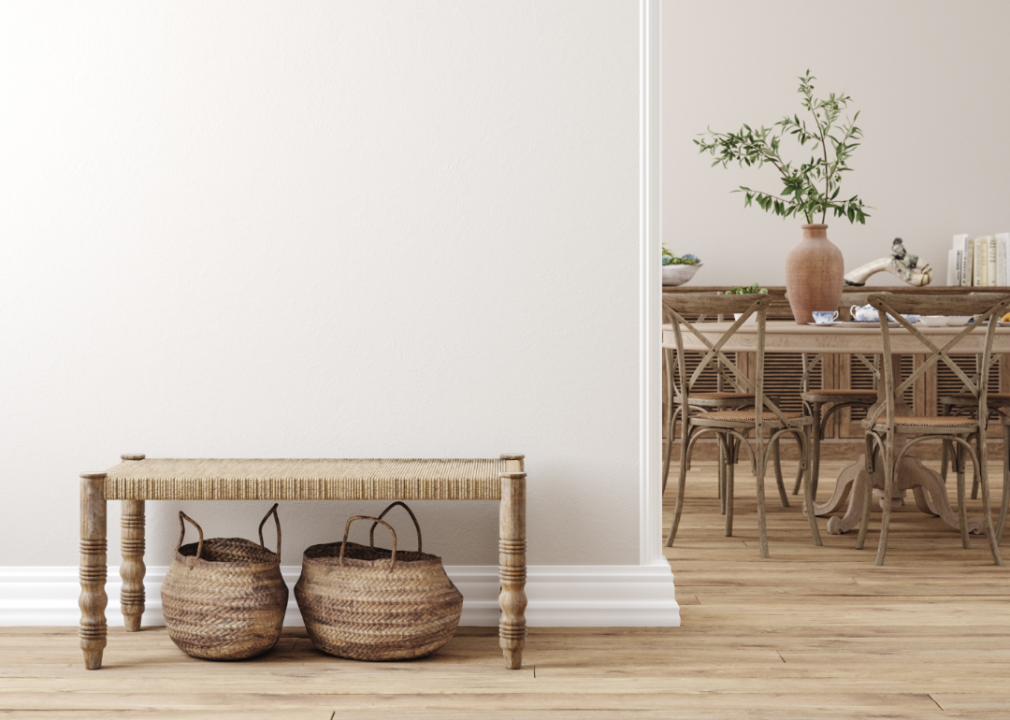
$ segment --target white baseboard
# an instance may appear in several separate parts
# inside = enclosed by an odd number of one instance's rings
[[[675,599],[673,577],[669,564],[665,561],[652,566],[535,566],[528,568],[527,594],[529,601],[526,617],[530,627],[668,627],[680,625],[679,607]],[[0,626],[76,626],[80,621],[78,567],[0,567]],[[496,566],[449,566],[445,569],[464,597],[461,626],[497,626],[499,618],[498,600],[498,571]],[[148,567],[145,581],[147,600],[143,622],[145,626],[164,625],[159,591],[168,567]],[[123,626],[118,602],[121,585],[117,567],[109,567],[107,622],[111,626]],[[284,625],[296,627],[304,625],[292,593]],[[299,566],[281,566],[284,580],[292,591],[300,573]]]

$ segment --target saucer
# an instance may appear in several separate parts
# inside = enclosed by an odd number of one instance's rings
[[[811,322],[806,324],[810,326],[828,326],[853,327],[879,327],[878,321],[834,321],[829,323],[819,323]],[[888,327],[895,328],[901,325],[897,322],[888,322]]]

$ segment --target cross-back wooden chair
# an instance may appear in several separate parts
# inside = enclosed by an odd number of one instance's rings
[[[858,407],[869,408],[878,400],[878,394],[876,388],[880,375],[878,359],[871,360],[860,354],[852,355],[869,369],[874,380],[872,389],[854,389],[823,387],[811,388],[811,379],[824,357],[823,353],[811,355],[803,352],[802,357],[801,396],[804,409],[813,419],[814,424],[811,434],[811,486],[813,495],[816,499],[819,477],[820,445],[832,415],[847,407]],[[792,494],[797,495],[799,491],[801,478],[797,477]]]
[[[996,533],[997,543],[1001,543],[1008,514],[1008,509],[1010,509],[1010,417],[1002,417],[1003,443],[1002,463],[1003,467],[1003,481],[1000,513]]]
[[[732,536],[734,468],[740,448],[746,448],[757,483],[756,495],[761,557],[768,557],[764,478],[773,449],[783,435],[792,434],[800,446],[800,465],[805,477],[805,499],[811,531],[818,546],[821,542],[814,514],[809,481],[809,430],[813,422],[801,413],[785,413],[764,394],[764,359],[766,316],[770,300],[767,295],[747,296],[686,294],[664,300],[664,311],[673,331],[676,347],[676,382],[679,392],[681,424],[678,491],[673,521],[665,546],[671,546],[676,536],[684,504],[686,478],[692,449],[699,438],[713,433],[727,457],[724,496],[726,500],[726,536]],[[692,413],[690,406],[692,392],[703,372],[711,363],[720,363],[742,390],[753,394],[755,406],[749,409],[716,410],[711,412]],[[751,379],[721,350],[753,316],[756,322],[755,379]],[[686,319],[687,315],[743,313],[718,339],[710,340],[707,333]],[[690,333],[708,351],[693,372],[688,373],[684,352],[684,332]],[[673,403],[672,390],[668,395],[668,401]],[[771,432],[765,439],[764,430]]]
[[[965,414],[974,416],[978,409],[977,399],[963,387],[961,392],[944,395],[939,398],[942,416],[960,415]],[[1010,394],[989,392],[986,399],[990,423],[1000,421],[1007,416],[1010,409]],[[948,466],[952,458],[955,462],[959,459],[954,454],[953,449],[944,443],[941,459],[941,476],[945,482],[948,474]],[[981,376],[981,356],[975,355],[975,373],[971,379],[978,380]],[[979,485],[979,479],[976,473],[973,479],[971,498],[977,500]],[[992,354],[989,363],[990,377],[1001,356]]]
[[[754,406],[755,398],[753,393],[746,392],[718,359],[713,364],[715,368],[715,391],[703,391],[692,393],[688,399],[687,410],[693,412],[709,412],[717,410],[750,408]],[[680,392],[673,373],[675,351],[664,351],[668,396],[666,406],[666,442],[664,456],[662,489],[665,494],[672,455],[672,443],[678,421],[682,413]],[[718,477],[718,492],[721,514],[726,515],[725,481],[726,477],[727,454],[723,444],[719,442],[717,467]],[[779,496],[783,507],[790,507],[788,497],[783,479],[779,443],[775,443],[773,450],[773,464]],[[708,319],[708,314],[701,314],[693,321],[700,324]],[[724,322],[723,314],[715,314],[711,321]],[[802,477],[801,469],[797,474],[795,485],[799,487]],[[769,396],[776,405],[780,399],[776,396]],[[671,297],[672,302],[677,302]]]
[[[1010,297],[992,294],[959,297],[885,294],[870,295],[869,302],[878,312],[883,344],[883,367],[885,399],[864,421],[866,469],[865,498],[856,549],[863,547],[869,523],[873,484],[870,480],[878,456],[883,465],[885,487],[880,536],[875,564],[882,565],[886,555],[894,483],[898,464],[913,447],[928,440],[941,440],[957,450],[959,456],[970,458],[979,477],[982,494],[984,527],[995,564],[1002,565],[997,538],[991,515],[987,465],[986,430],[988,415],[986,390],[996,323],[1010,305]],[[976,416],[895,416],[896,399],[929,369],[942,361],[957,375],[976,399],[978,407]],[[895,375],[888,315],[892,316],[929,353],[924,363],[902,382]],[[903,313],[923,315],[949,313],[978,316],[976,320],[952,337],[926,335],[903,317]],[[985,329],[981,377],[973,380],[950,358],[949,353],[971,333],[982,331],[980,324],[991,319]],[[963,465],[959,467],[957,490],[959,522],[963,548],[969,548]],[[898,435],[906,436],[899,446]]]
[[[822,353],[812,355],[804,353],[802,357],[801,395],[804,411],[814,418],[814,424],[811,436],[811,456],[812,492],[816,500],[819,481],[820,449],[822,440],[828,426],[831,416],[847,407],[869,407],[877,401],[877,387],[880,379],[879,360],[875,357],[871,360],[860,354],[852,355],[871,371],[873,379],[873,389],[834,388],[822,386],[813,388],[812,381],[816,370],[826,356]],[[866,305],[870,293],[846,293],[838,310],[842,317],[848,316],[850,305]],[[798,494],[800,487],[799,476],[793,488],[793,495]]]

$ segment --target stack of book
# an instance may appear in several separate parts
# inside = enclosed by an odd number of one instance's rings
[[[969,239],[967,234],[954,235],[953,248],[949,251],[947,281],[947,286],[979,287],[1006,286],[1010,285],[1010,233],[998,234]]]

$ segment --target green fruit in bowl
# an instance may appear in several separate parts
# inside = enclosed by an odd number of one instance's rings
[[[701,265],[701,260],[692,254],[687,254],[679,257],[674,254],[664,245],[662,251],[662,266],[677,265]]]

